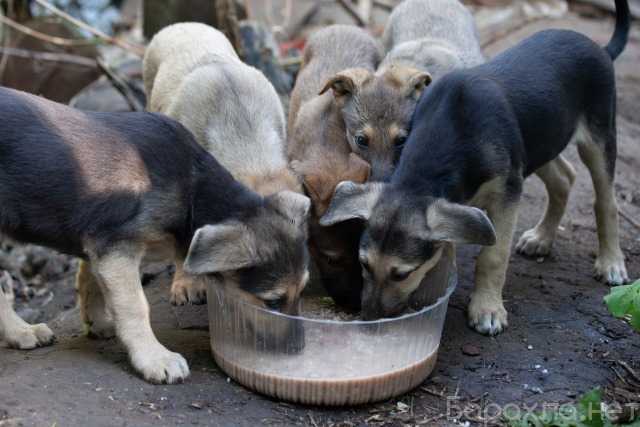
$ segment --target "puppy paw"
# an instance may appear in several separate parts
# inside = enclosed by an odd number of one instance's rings
[[[508,326],[507,317],[507,313],[500,298],[486,295],[479,293],[473,293],[468,309],[468,316],[469,326],[481,334],[493,336],[499,334]]]
[[[629,281],[629,277],[627,272],[623,255],[620,252],[619,254],[605,255],[601,255],[596,259],[594,276],[599,280],[604,280],[607,284],[614,285],[621,285]]]
[[[190,373],[188,365],[183,356],[177,353],[171,352],[160,345],[151,345],[136,353],[131,355],[131,362],[133,366],[143,377],[148,382],[159,384],[172,384],[181,382],[188,377]]]
[[[9,331],[8,330],[5,336],[5,340],[10,348],[25,350],[33,349],[37,347],[51,345],[55,341],[55,337],[53,333],[46,324],[26,325],[25,325]]]
[[[179,306],[184,305],[189,303],[194,305],[205,304],[207,300],[206,297],[206,286],[204,282],[205,281],[188,278],[183,278],[173,281],[171,288],[171,294],[170,301],[172,305]]]
[[[536,228],[534,228],[524,232],[516,244],[516,251],[520,254],[528,256],[536,256],[536,257],[549,255],[553,241],[553,236],[550,236],[546,233],[544,233]]]

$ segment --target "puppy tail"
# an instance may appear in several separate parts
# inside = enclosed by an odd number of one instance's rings
[[[615,0],[616,12],[616,22],[614,34],[605,48],[605,49],[613,61],[622,53],[627,43],[630,25],[630,12],[628,2],[628,0]]]

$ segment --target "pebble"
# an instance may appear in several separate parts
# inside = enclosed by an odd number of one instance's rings
[[[532,345],[528,345],[527,348],[529,350],[533,350],[533,346]]]
[[[473,357],[478,356],[481,354],[481,350],[476,346],[472,344],[464,344],[461,348],[462,353],[468,356],[472,356]]]

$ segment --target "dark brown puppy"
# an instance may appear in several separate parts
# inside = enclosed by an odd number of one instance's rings
[[[328,206],[338,181],[351,180],[364,183],[369,175],[369,165],[351,152],[346,136],[345,124],[339,107],[330,93],[319,94],[326,85],[327,81],[344,69],[356,69],[355,74],[365,77],[372,74],[381,59],[380,48],[376,41],[364,31],[356,27],[335,25],[320,30],[310,38],[305,49],[303,66],[298,76],[291,98],[288,125],[289,138],[287,148],[292,167],[303,179],[303,184],[307,193],[311,197],[314,208],[310,223],[310,248],[325,287],[333,298],[341,305],[355,309],[360,307],[361,271],[357,256],[357,244],[362,225],[357,221],[335,227],[319,227],[318,220]]]

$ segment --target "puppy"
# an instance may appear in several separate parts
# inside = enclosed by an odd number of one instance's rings
[[[548,253],[564,209],[575,174],[572,167],[559,155],[571,141],[577,142],[580,157],[590,171],[596,194],[595,208],[600,249],[595,265],[595,273],[613,285],[629,280],[618,238],[617,209],[613,188],[616,154],[615,104],[616,97],[613,61],[625,48],[629,27],[629,8],[626,0],[616,0],[617,13],[615,33],[604,50],[585,36],[572,31],[550,30],[537,33],[483,65],[442,76],[421,100],[417,108],[409,141],[390,183],[361,185],[341,183],[321,224],[330,225],[355,218],[367,219],[368,223],[360,242],[360,257],[364,270],[363,306],[368,318],[391,315],[397,312],[438,257],[445,243],[484,244],[477,261],[475,288],[469,306],[469,322],[478,332],[494,335],[507,326],[507,314],[503,305],[502,292],[524,178],[534,173],[544,181],[549,196],[546,212],[538,225],[523,235],[518,247],[539,256]]]
[[[177,259],[184,259],[185,272],[204,282],[211,282],[262,306],[296,314],[298,296],[307,279],[306,219],[310,205],[308,198],[286,190],[264,198],[241,184],[198,144],[187,129],[165,116],[149,113],[99,113],[83,112],[21,92],[0,87],[0,207],[0,231],[18,241],[44,245],[86,260],[81,273],[85,289],[79,296],[90,300],[79,303],[85,319],[89,319],[89,328],[98,325],[107,330],[113,330],[126,348],[133,366],[147,381],[173,384],[189,376],[189,368],[183,357],[166,349],[154,336],[149,319],[149,308],[141,285],[139,267],[142,257],[156,246],[174,247]],[[51,331],[43,325],[29,326],[18,320],[4,296],[0,296],[0,328],[9,344],[20,349],[49,344],[52,339]],[[298,324],[292,323],[279,330],[272,340],[303,343]]]
[[[468,9],[457,0],[405,0],[394,9],[387,22],[383,36],[383,43],[387,52],[380,69],[401,64],[429,72],[434,80],[456,69],[472,67],[483,63],[484,59],[478,39],[474,18]]]
[[[309,248],[316,265],[323,286],[338,305],[353,311],[360,310],[362,286],[362,275],[357,255],[359,238],[363,230],[362,220],[349,221],[330,227],[320,227],[319,220],[326,211],[338,183],[345,180],[364,184],[368,179],[370,172],[369,164],[354,154],[337,150],[330,150],[326,149],[308,150],[304,161],[293,161],[290,166],[304,178],[304,184],[313,206],[309,222]]]
[[[431,76],[426,72],[400,64],[394,64],[375,73],[359,68],[346,69],[336,74],[327,81],[320,93],[322,94],[331,89],[344,122],[349,149],[371,165],[371,180],[380,181],[388,179],[396,165],[408,135],[411,117],[417,102],[424,89],[431,81]]]
[[[283,109],[275,89],[260,71],[243,63],[223,34],[214,28],[199,23],[182,23],[167,27],[154,36],[146,52],[144,63],[144,77],[151,111],[164,113],[177,120],[193,133],[197,141],[241,182],[261,195],[266,196],[285,190],[302,193],[301,184],[288,167],[285,152],[285,119]],[[184,275],[179,262],[171,291],[171,302],[178,305],[204,302],[206,294],[202,283]]]
[[[351,152],[347,142],[344,121],[340,110],[333,97],[329,93],[318,95],[327,80],[343,69],[357,69],[361,73],[372,74],[380,59],[380,49],[374,39],[361,29],[351,26],[330,26],[312,35],[305,48],[303,66],[297,78],[291,97],[288,125],[289,137],[287,148],[292,168],[303,180],[303,185],[313,204],[309,227],[310,236],[309,243],[310,250],[319,271],[321,281],[328,292],[339,305],[353,309],[359,309],[362,283],[360,266],[357,257],[357,246],[362,227],[359,221],[328,228],[320,227],[318,221],[327,208],[336,186],[342,179],[363,183],[368,179],[370,172],[369,164]]]

